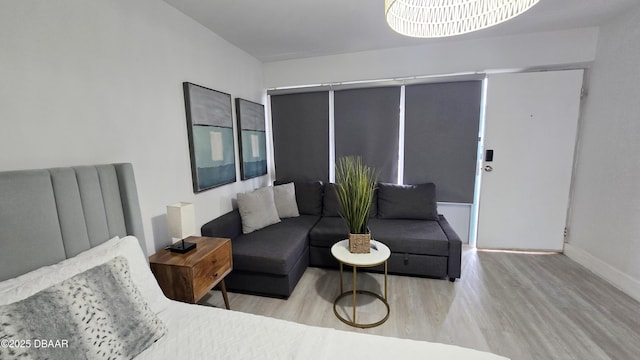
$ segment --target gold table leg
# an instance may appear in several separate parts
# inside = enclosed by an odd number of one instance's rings
[[[352,320],[354,324],[357,324],[356,317],[356,306],[357,308],[356,301],[356,293],[357,285],[356,287],[357,275],[356,277],[357,271],[357,267],[353,265],[352,269],[353,277],[353,291],[352,295],[353,305],[353,316]]]
[[[340,261],[340,293],[344,292],[343,291],[343,265]]]
[[[386,301],[387,299],[387,269],[388,271],[387,265],[387,261],[385,261],[384,266],[385,271],[384,272],[384,297]]]
[[[387,262],[385,261],[385,267],[384,280],[385,284],[384,297],[378,294],[365,290],[357,290],[357,267],[353,266],[353,289],[345,292],[343,288],[343,263],[340,261],[340,293],[336,298],[333,305],[334,313],[339,320],[348,325],[361,328],[369,328],[378,326],[385,322],[389,318],[390,312],[390,307],[387,298]],[[361,324],[356,322],[356,309],[357,305],[356,296],[358,294],[366,294],[374,297],[381,301],[386,306],[386,315],[379,321],[372,323]],[[337,310],[337,303],[343,298],[350,295],[352,296],[353,304],[353,317],[351,321],[339,314]]]

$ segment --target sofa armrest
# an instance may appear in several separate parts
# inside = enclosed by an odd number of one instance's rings
[[[202,236],[217,237],[221,237],[234,239],[242,234],[242,227],[241,218],[238,210],[234,210],[208,222],[201,227],[201,232]]]
[[[457,278],[460,278],[461,268],[461,262],[462,242],[458,234],[454,230],[448,222],[443,215],[439,215],[439,223],[443,231],[448,239],[449,247],[448,268],[447,272],[450,280],[453,281]]]

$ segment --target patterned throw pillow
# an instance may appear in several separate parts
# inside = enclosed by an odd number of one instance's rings
[[[0,306],[0,337],[3,341],[3,345],[0,349],[0,358],[43,359],[131,359],[162,337],[166,331],[165,326],[147,304],[131,279],[127,259],[119,256],[102,265],[95,267],[37,293],[28,298],[11,304]]]

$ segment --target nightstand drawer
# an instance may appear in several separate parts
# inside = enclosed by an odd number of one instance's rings
[[[219,280],[224,278],[231,270],[231,243],[227,242],[206,256],[193,267],[193,286],[194,294],[196,299],[205,295]]]
[[[196,243],[197,247],[193,250],[183,254],[170,252],[166,250],[161,250],[149,258],[151,269],[164,293],[169,298],[185,302],[196,303],[216,285],[220,282],[226,308],[229,309],[228,301],[224,284],[224,277],[230,273],[233,267],[232,254],[232,245],[230,239],[223,238],[193,237],[184,240]]]

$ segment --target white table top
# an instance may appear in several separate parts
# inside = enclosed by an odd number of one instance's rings
[[[372,248],[370,253],[357,254],[349,252],[349,240],[347,239],[336,243],[332,246],[331,251],[332,255],[339,261],[344,264],[356,266],[370,267],[384,263],[389,258],[391,253],[388,247],[382,243],[372,239],[371,244],[377,248],[377,250]]]

